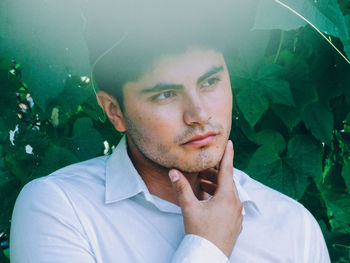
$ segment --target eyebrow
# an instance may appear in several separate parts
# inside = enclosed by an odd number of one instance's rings
[[[183,85],[177,84],[168,83],[164,83],[160,82],[161,83],[158,83],[152,87],[146,88],[141,91],[141,93],[147,93],[158,92],[166,90],[180,90],[184,88]],[[197,84],[201,83],[202,81],[211,76],[220,72],[224,70],[223,66],[214,66],[211,68],[197,79]]]
[[[198,78],[197,83],[198,84],[200,83],[207,78],[224,70],[223,66],[213,66],[213,67],[208,70],[208,71]]]

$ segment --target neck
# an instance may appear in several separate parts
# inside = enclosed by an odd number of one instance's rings
[[[150,193],[177,205],[179,205],[176,195],[171,182],[168,176],[169,168],[163,167],[155,163],[147,158],[141,153],[131,144],[128,141],[128,154],[135,168],[143,180],[147,187]],[[197,173],[186,173],[182,172],[187,179],[195,195],[198,199],[202,199],[202,192],[199,184],[200,180]]]

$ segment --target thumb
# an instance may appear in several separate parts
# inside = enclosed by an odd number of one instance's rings
[[[188,181],[184,175],[179,171],[175,169],[171,169],[169,172],[169,177],[171,181],[176,194],[176,195],[181,207],[182,208],[197,201],[198,201],[195,195],[194,194],[192,189]]]

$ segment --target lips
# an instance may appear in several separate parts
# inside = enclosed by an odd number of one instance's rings
[[[213,142],[218,134],[211,132],[202,135],[198,135],[194,136],[184,143],[183,145],[194,146],[204,146],[209,144]]]

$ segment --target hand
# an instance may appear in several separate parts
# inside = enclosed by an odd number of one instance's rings
[[[235,243],[242,229],[242,205],[238,197],[237,191],[232,177],[233,171],[233,148],[232,143],[230,140],[227,145],[219,167],[216,190],[213,196],[210,200],[204,202],[198,200],[194,194],[190,185],[186,178],[180,171],[172,168],[169,172],[169,177],[173,183],[173,187],[176,193],[180,206],[181,206],[186,234],[195,234],[207,239],[216,245],[229,258],[231,254]]]
[[[217,179],[219,170],[215,167],[216,168],[210,168],[199,173],[200,183],[200,189],[202,190],[199,195],[199,200],[201,200],[205,201],[209,199],[215,194],[217,187]]]

